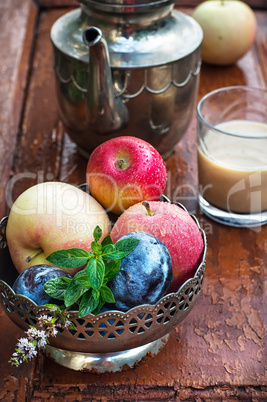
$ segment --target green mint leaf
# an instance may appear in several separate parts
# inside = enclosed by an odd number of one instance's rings
[[[90,282],[93,289],[97,290],[102,286],[104,278],[105,270],[105,265],[101,257],[96,259],[93,259],[89,260],[87,265],[86,267],[86,271]]]
[[[48,281],[44,284],[44,290],[49,296],[59,300],[64,300],[64,295],[67,288],[72,279],[69,278],[62,277],[58,278],[55,278]]]
[[[81,249],[72,248],[72,249],[63,250],[59,250],[52,253],[46,258],[49,262],[57,266],[65,268],[77,268],[87,264],[88,260],[92,255],[92,253],[86,251]]]
[[[52,310],[56,309],[60,309],[64,307],[65,309],[65,305],[62,306],[62,307],[55,304],[45,304],[45,306]],[[55,320],[55,318],[52,319]]]
[[[93,233],[94,238],[96,243],[98,243],[102,235],[102,231],[100,227],[98,226],[97,225]]]
[[[111,303],[115,303],[115,299],[113,294],[110,288],[106,286],[102,286],[100,290],[101,296],[102,299],[106,301],[104,302]]]
[[[121,259],[127,256],[138,244],[140,240],[134,239],[128,239],[120,240],[114,245],[110,235],[106,236],[100,244],[99,241],[103,234],[101,229],[98,225],[94,231],[94,240],[91,244],[92,251],[87,252],[81,249],[75,248],[64,250],[60,250],[50,254],[47,258],[48,261],[57,266],[64,268],[73,268],[86,267],[74,275],[73,279],[61,278],[47,282],[46,288],[51,296],[64,301],[66,308],[72,307],[73,308],[78,306],[79,310],[79,317],[82,317],[90,313],[97,314],[105,303],[114,303],[115,301],[113,293],[107,285],[110,281],[116,277],[119,272],[121,264]]]
[[[87,264],[85,270],[86,268],[86,273],[88,278],[91,284],[90,278],[94,276],[95,274],[96,276],[96,260],[97,259],[93,258],[89,260]],[[93,277],[93,281],[94,283],[94,279]]]
[[[80,318],[85,316],[91,313],[95,310],[98,305],[100,294],[100,292],[93,289],[90,289],[84,294],[81,300],[79,307],[79,311],[78,315]]]
[[[102,253],[102,257],[105,261],[106,260],[112,259],[114,252],[115,254],[116,249],[114,244],[107,244],[107,245],[103,247]]]
[[[77,331],[77,328],[74,323],[70,321],[68,327],[70,329]]]
[[[87,290],[89,289],[82,286],[73,278],[70,283],[65,292],[64,299],[65,304],[67,308],[71,306],[76,303],[79,299]]]
[[[120,254],[124,256],[119,258],[123,258],[126,256],[135,249],[138,244],[139,244],[139,240],[134,238],[130,238],[126,239],[120,240],[114,244],[117,252],[122,253]]]
[[[102,245],[98,243],[95,241],[94,240],[91,244],[91,247],[93,251],[97,254],[101,253],[102,249]]]
[[[96,315],[98,314],[105,303],[105,299],[104,301],[102,297],[101,298],[101,293],[99,290],[100,295],[97,307],[92,311],[92,314]]]
[[[105,283],[109,282],[117,276],[120,270],[121,262],[121,260],[116,260],[114,261],[110,261],[105,264],[105,275],[104,279]]]
[[[101,257],[105,260],[119,260],[125,257],[131,252],[132,252],[139,243],[139,239],[130,238],[128,239],[119,240],[116,244],[115,242],[114,246],[115,250],[104,255]]]
[[[109,244],[113,244],[113,242],[111,238],[110,234],[106,236],[101,243],[102,247],[104,247]]]
[[[91,283],[90,283],[86,268],[82,270],[75,274],[74,278],[76,282],[77,282],[82,286],[89,289],[90,287],[91,289]]]

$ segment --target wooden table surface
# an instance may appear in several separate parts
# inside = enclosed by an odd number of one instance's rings
[[[267,401],[266,350],[266,301],[267,225],[257,230],[231,228],[217,224],[204,217],[198,210],[197,197],[196,121],[195,116],[182,141],[175,146],[175,151],[166,162],[169,175],[166,195],[179,201],[188,207],[189,211],[196,214],[207,234],[208,248],[205,280],[199,301],[185,320],[172,331],[168,343],[158,355],[137,368],[119,373],[98,375],[78,372],[63,368],[45,357],[40,358],[37,365],[27,364],[18,368],[11,367],[8,362],[16,343],[17,338],[23,336],[23,331],[15,326],[0,308],[0,401],[108,401],[112,400],[223,401],[233,400],[250,401]],[[23,190],[39,181],[56,180],[77,184],[85,182],[86,160],[79,155],[75,146],[65,133],[58,116],[54,85],[50,31],[53,22],[70,8],[61,6],[64,2],[43,0],[42,7],[30,0],[1,0],[0,5],[0,183],[0,217],[7,215],[13,201]],[[254,46],[237,64],[227,67],[216,67],[202,64],[198,99],[209,91],[219,87],[238,84],[267,88],[267,9],[257,9],[258,32]],[[192,8],[181,8],[185,12],[191,14]],[[65,0],[65,5],[72,4]]]

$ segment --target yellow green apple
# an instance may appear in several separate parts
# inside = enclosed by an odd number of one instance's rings
[[[52,252],[63,249],[78,248],[90,250],[94,230],[97,225],[102,229],[103,237],[107,235],[110,231],[110,221],[106,212],[103,208],[92,196],[72,185],[59,182],[46,182],[35,185],[29,188],[25,191],[17,198],[12,206],[8,219],[6,231],[6,237],[11,257],[14,264],[19,273],[31,266],[39,264],[49,264],[46,258]],[[66,269],[70,274],[74,274],[78,269]]]
[[[221,65],[229,65],[234,63],[246,54],[254,42],[256,36],[257,26],[256,18],[254,12],[248,5],[241,1],[237,0],[209,0],[203,2],[196,7],[193,13],[193,18],[199,23],[203,30],[202,55],[202,60],[210,64]]]

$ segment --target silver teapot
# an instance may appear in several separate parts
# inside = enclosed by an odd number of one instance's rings
[[[174,9],[175,0],[79,0],[81,7],[65,14],[55,22],[51,30],[51,39],[54,50],[54,64],[56,80],[56,86],[60,117],[70,137],[77,145],[81,153],[86,157],[101,143],[113,137],[129,135],[141,138],[152,144],[165,159],[169,156],[174,146],[183,136],[191,120],[195,105],[201,61],[201,46],[203,35],[201,28],[193,18]]]

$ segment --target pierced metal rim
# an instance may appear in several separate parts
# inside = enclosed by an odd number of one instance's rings
[[[194,276],[186,281],[175,293],[170,293],[164,296],[154,305],[144,304],[133,308],[125,312],[114,310],[98,314],[97,316],[90,314],[82,319],[78,318],[78,311],[71,311],[71,320],[79,325],[79,329],[74,335],[67,328],[55,338],[50,339],[51,346],[62,349],[71,350],[79,352],[107,353],[130,349],[136,347],[152,342],[166,335],[184,319],[191,310],[195,304],[202,288],[202,284],[205,273],[205,264],[207,248],[206,236],[204,230],[200,228],[199,222],[195,216],[191,215],[201,232],[204,244],[204,248],[201,262]],[[0,279],[0,295],[2,306],[11,320],[17,325],[23,329],[27,329],[29,324],[29,320],[33,319],[42,314],[49,314],[49,309],[45,306],[38,305],[26,296],[15,294],[12,288],[4,281]],[[118,333],[115,328],[112,329],[115,335],[113,339],[100,336],[103,331],[101,325],[106,325],[108,320],[121,321],[123,329],[123,334]],[[142,321],[143,333],[136,332],[131,333],[132,320],[140,320],[140,315],[146,316],[151,315],[151,328],[146,326],[146,318]],[[0,234],[1,232],[0,244],[4,242],[6,248],[5,229],[7,221],[7,216],[0,221]],[[88,326],[92,329],[93,335],[85,339],[79,336],[86,333]],[[186,300],[187,307],[180,309],[182,299]],[[20,310],[21,306],[25,306],[26,310],[22,315]],[[78,187],[84,190],[88,189],[86,184]],[[166,202],[171,202],[165,195],[162,200]],[[182,204],[174,203],[186,211],[186,209]],[[163,314],[164,322],[161,321],[160,310]],[[27,314],[27,320],[23,321],[22,316],[24,319]],[[175,311],[171,310],[174,303]],[[79,324],[82,320],[85,324]]]
[[[154,341],[170,333],[190,312],[194,306],[200,294],[205,273],[205,262],[202,262],[197,271],[195,276],[184,283],[176,293],[171,293],[160,299],[156,305],[141,305],[133,308],[127,312],[113,311],[108,311],[104,313],[100,313],[96,316],[90,314],[82,319],[78,318],[78,312],[74,311],[70,312],[70,319],[75,325],[78,331],[73,331],[65,329],[54,338],[49,339],[51,346],[62,349],[88,353],[106,353],[120,351],[134,348]],[[50,311],[46,306],[39,306],[25,296],[15,294],[8,284],[0,280],[0,290],[2,306],[11,320],[22,329],[27,330],[29,325],[36,325],[37,317],[43,314],[49,315]],[[107,324],[114,320],[116,327],[111,328],[110,333]],[[86,336],[89,331],[92,335]],[[119,322],[120,324],[118,329],[116,328]],[[152,325],[147,327],[147,323]],[[113,335],[111,339],[109,335]]]

